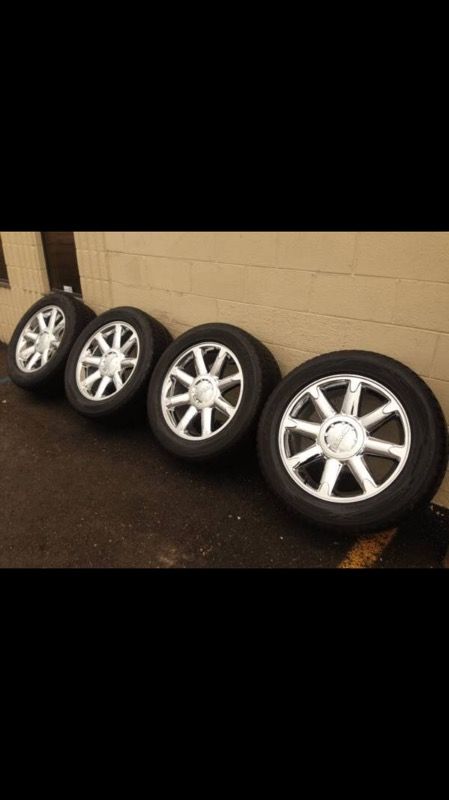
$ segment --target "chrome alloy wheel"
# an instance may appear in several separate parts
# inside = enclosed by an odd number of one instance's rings
[[[49,305],[36,312],[27,322],[17,342],[15,358],[18,368],[24,372],[35,372],[45,366],[57,351],[60,345],[65,329],[66,322],[64,313],[59,306]]]
[[[401,403],[387,388],[376,382],[358,375],[337,375],[317,381],[303,389],[291,400],[281,420],[278,443],[283,465],[293,479],[302,489],[320,499],[335,503],[351,503],[368,499],[380,493],[396,479],[406,463],[410,450],[411,437],[409,420]],[[382,428],[383,439],[373,435]]]
[[[78,359],[76,367],[76,385],[82,395],[90,400],[101,401],[109,398],[118,393],[129,380],[135,369],[138,361],[140,348],[139,338],[135,329],[128,323],[121,321],[115,321],[106,324],[101,327],[88,339]]]
[[[184,351],[171,366],[164,381],[161,394],[161,401],[164,418],[172,431],[182,438],[198,441],[210,438],[223,430],[233,418],[240,404],[243,392],[244,379],[240,363],[232,350],[216,342],[203,342]]]

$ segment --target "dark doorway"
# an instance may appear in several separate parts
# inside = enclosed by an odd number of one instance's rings
[[[75,244],[73,232],[41,232],[42,240],[50,286],[52,290],[71,290],[76,294],[81,295],[81,288]]]
[[[9,284],[6,263],[2,244],[1,235],[0,237],[0,284]]]

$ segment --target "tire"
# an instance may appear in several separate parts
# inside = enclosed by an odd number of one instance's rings
[[[136,411],[139,406],[145,407],[145,395],[150,375],[161,354],[171,341],[171,336],[162,324],[140,309],[129,307],[120,307],[109,310],[96,318],[84,329],[74,344],[67,363],[65,373],[65,390],[68,401],[76,411],[85,416],[96,419],[120,416]],[[120,324],[119,341],[114,340]],[[97,336],[101,336],[102,346]]]
[[[71,295],[57,292],[46,295],[30,307],[18,323],[8,346],[7,359],[9,376],[14,383],[22,388],[35,391],[51,389],[63,386],[64,370],[71,348],[84,327],[95,318],[95,314],[89,307]],[[52,324],[54,329],[53,341],[43,338],[42,318],[47,328]],[[26,359],[19,359],[19,352],[23,353],[34,346],[34,350]],[[37,346],[41,350],[45,343],[50,345],[38,355]],[[43,315],[40,322],[36,316],[40,311]],[[23,368],[31,364],[31,368],[27,371]],[[52,309],[56,309],[54,318],[52,314]],[[29,348],[25,347],[28,340]],[[33,345],[33,341],[40,343]],[[38,357],[33,365],[36,355]],[[46,357],[46,363],[42,363]]]
[[[213,460],[230,454],[247,442],[255,434],[258,419],[266,399],[280,378],[279,368],[273,356],[263,344],[245,331],[228,324],[214,323],[197,326],[179,337],[167,348],[154,371],[148,390],[147,411],[152,432],[163,447],[176,456],[194,462]],[[184,403],[172,406],[172,397],[179,399],[179,395],[184,396]],[[200,358],[193,354],[193,348],[200,349]],[[226,388],[218,384],[227,378]],[[184,429],[179,428],[180,419],[184,420]],[[170,372],[177,367],[176,378]],[[220,362],[217,356],[226,352]],[[186,422],[187,411],[191,418]]]
[[[258,432],[258,456],[263,475],[275,494],[306,523],[332,533],[355,535],[367,534],[388,529],[430,502],[443,479],[448,457],[447,429],[442,411],[430,388],[412,371],[401,363],[382,355],[364,351],[341,351],[314,358],[291,372],[272,393],[262,414]],[[378,410],[382,405],[386,411],[381,414]]]

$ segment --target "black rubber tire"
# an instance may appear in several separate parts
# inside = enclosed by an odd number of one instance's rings
[[[84,327],[96,317],[95,313],[80,300],[67,293],[55,292],[44,296],[30,307],[19,321],[14,331],[8,346],[7,357],[8,372],[11,379],[14,383],[22,388],[34,391],[62,388],[63,384],[65,367],[71,348]],[[40,309],[49,305],[59,306],[64,313],[66,320],[66,327],[58,350],[49,361],[47,365],[36,372],[26,373],[18,368],[15,356],[17,343],[23,329],[30,318]]]
[[[140,309],[129,307],[117,307],[100,315],[84,329],[74,344],[67,362],[65,373],[65,390],[68,401],[76,411],[84,416],[97,419],[120,416],[135,412],[139,406],[145,407],[146,390],[150,376],[159,358],[172,339],[166,328],[158,321]],[[139,361],[133,373],[122,389],[110,398],[98,401],[90,400],[82,395],[76,384],[76,366],[83,347],[94,332],[109,322],[118,320],[127,322],[134,327],[138,334],[140,349]]]
[[[255,434],[259,417],[266,399],[280,379],[280,371],[277,363],[270,351],[259,341],[248,333],[235,326],[222,323],[208,323],[195,327],[179,337],[167,348],[154,371],[148,389],[147,409],[149,422],[153,433],[162,446],[174,455],[193,462],[210,461],[229,455],[249,441]],[[239,408],[231,422],[220,432],[208,439],[197,442],[181,439],[168,426],[163,415],[160,401],[162,386],[168,370],[173,362],[183,351],[196,344],[210,339],[230,348],[240,360],[244,378],[244,388]]]
[[[258,433],[258,450],[259,462],[264,476],[274,493],[307,524],[335,534],[361,535],[389,529],[431,501],[443,479],[448,461],[448,440],[446,423],[439,403],[426,383],[405,365],[388,357],[367,351],[342,351],[324,355],[310,360],[288,374],[271,395],[261,416]],[[411,430],[411,448],[406,464],[396,480],[382,492],[370,499],[360,502],[340,504],[319,499],[303,490],[294,481],[283,466],[278,445],[278,434],[282,417],[288,404],[299,391],[318,379],[345,373],[361,375],[376,381],[392,391],[401,402],[409,418]]]

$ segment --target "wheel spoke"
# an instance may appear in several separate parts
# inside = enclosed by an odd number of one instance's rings
[[[101,378],[101,372],[98,370],[96,370],[83,381],[83,385],[86,389],[87,388]]]
[[[116,324],[114,334],[113,340],[112,347],[115,351],[120,349],[121,342],[122,328],[121,324]]]
[[[320,446],[316,444],[288,458],[287,461],[290,467],[294,469],[311,461],[322,455],[322,450]]]
[[[43,332],[47,331],[47,326],[42,312],[37,313],[37,318],[39,326],[40,331]]]
[[[111,378],[108,376],[104,376],[100,382],[95,395],[95,399],[100,399],[104,394],[105,390],[111,381]]]
[[[327,496],[332,495],[336,483],[342,468],[342,463],[336,459],[332,458],[326,459],[326,462],[323,471],[318,491],[320,495]]]
[[[25,360],[29,358],[35,351],[35,346],[33,345],[26,348],[26,349],[19,352],[19,358],[23,360]]]
[[[48,324],[48,330],[50,333],[54,333],[53,332],[55,325],[58,312],[58,308],[54,307],[51,312],[50,318]]]
[[[126,355],[132,347],[134,345],[137,343],[137,339],[135,335],[132,335],[126,342],[121,345],[121,352]]]
[[[193,382],[195,379],[183,370],[175,366],[170,373],[174,378],[188,388]]]
[[[48,361],[49,355],[49,348],[47,348],[42,354],[41,362],[41,366],[45,365]]]
[[[218,380],[218,386],[221,392],[226,391],[238,385],[240,385],[241,381],[241,375],[238,373],[234,374]]]
[[[396,404],[390,401],[389,402],[381,406],[360,418],[360,422],[368,431],[373,430],[385,422],[398,410]]]
[[[35,352],[34,354],[26,365],[26,370],[31,370],[35,365],[39,359],[40,359],[41,355],[39,352]]]
[[[85,356],[82,361],[82,365],[88,365],[97,366],[99,365],[101,361],[101,357],[97,356]]]
[[[113,380],[116,390],[122,389],[123,385],[123,381],[119,373],[117,371],[113,376]]]
[[[137,358],[124,358],[121,363],[122,368],[129,367],[133,367],[135,366],[137,362]]]
[[[360,402],[362,387],[362,382],[358,379],[351,379],[348,384],[341,410],[341,414],[357,416]]]
[[[38,334],[31,331],[26,331],[23,335],[23,337],[31,341],[36,341],[38,338]]]
[[[368,469],[362,457],[360,456],[354,456],[345,463],[347,463],[353,475],[356,479],[362,489],[364,494],[368,495],[372,493],[377,489],[377,485],[372,475]]]
[[[190,406],[181,419],[177,426],[178,432],[184,433],[194,417],[198,414],[198,410],[194,406]]]
[[[313,386],[309,391],[310,395],[317,410],[324,419],[335,416],[337,412],[331,404],[327,399],[321,390],[319,386]]]
[[[234,415],[235,411],[235,407],[228,403],[223,397],[218,397],[215,401],[215,407],[223,413],[230,417]]]
[[[223,348],[221,348],[218,353],[214,362],[210,370],[209,374],[213,376],[217,376],[221,374],[222,368],[227,356],[227,351]]]
[[[370,455],[375,455],[400,461],[404,456],[406,448],[403,446],[397,445],[393,443],[372,437],[368,437],[365,444],[364,453]]]
[[[95,338],[103,353],[108,353],[111,349],[107,342],[101,333],[98,333],[95,337]]]
[[[199,376],[209,374],[205,364],[201,346],[193,347],[193,353],[198,377]]]
[[[316,439],[318,435],[321,426],[317,423],[310,422],[305,420],[297,419],[291,417],[290,416],[286,422],[285,426],[288,430],[304,435],[304,436]]]
[[[175,408],[179,406],[190,404],[190,396],[188,392],[183,394],[175,395],[166,399],[166,406],[168,409]]]
[[[210,435],[211,431],[212,421],[212,413],[213,409],[210,407],[202,409],[201,416],[201,426],[202,436]]]
[[[63,329],[65,325],[65,321],[63,320],[61,320],[56,326],[53,331],[53,335],[57,335]]]

